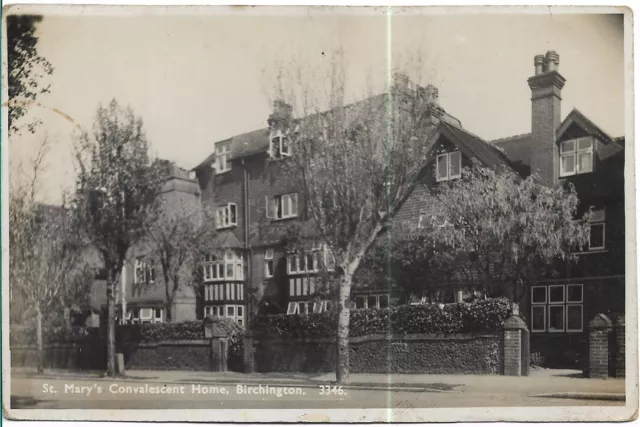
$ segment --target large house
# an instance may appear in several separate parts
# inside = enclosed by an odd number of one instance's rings
[[[398,220],[420,221],[431,213],[423,198],[438,182],[460,178],[462,168],[475,159],[486,166],[511,168],[524,177],[535,172],[550,187],[569,181],[575,184],[583,209],[593,208],[589,242],[576,263],[567,264],[562,274],[532,287],[521,305],[532,335],[532,348],[558,347],[557,340],[577,349],[589,319],[599,312],[624,312],[624,137],[612,138],[575,108],[563,120],[561,112],[561,93],[566,81],[558,69],[559,55],[551,51],[534,57],[534,74],[527,81],[531,91],[531,132],[489,142],[466,130],[456,118],[446,113],[438,103],[438,90],[427,86],[428,110],[437,126],[433,154],[427,161],[423,181],[406,200],[397,215]],[[233,319],[242,324],[248,321],[247,312],[304,314],[329,309],[331,302],[321,293],[323,265],[331,267],[331,254],[321,245],[313,245],[304,253],[289,253],[286,238],[291,224],[308,222],[304,199],[295,192],[295,185],[282,177],[279,163],[269,159],[296,156],[285,135],[276,126],[278,116],[290,114],[290,107],[277,101],[267,127],[216,142],[213,152],[192,170],[191,179],[183,171],[168,182],[169,193],[199,197],[203,203],[213,202],[216,206],[217,244],[224,249],[224,256],[208,256],[203,259],[203,281],[201,291],[181,297],[174,320],[216,315]],[[124,276],[127,306],[139,321],[162,321],[162,294],[156,273],[153,277],[156,287],[136,287],[137,277],[147,275],[149,263],[142,252],[135,255]],[[384,307],[398,299],[393,290],[364,288],[356,283],[353,296],[355,308]],[[375,97],[361,102],[375,102]]]

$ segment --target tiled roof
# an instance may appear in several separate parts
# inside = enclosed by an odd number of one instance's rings
[[[440,125],[440,132],[452,140],[451,142],[456,144],[470,152],[473,156],[479,160],[485,165],[491,167],[496,167],[500,166],[511,167],[509,159],[505,154],[481,138],[467,131],[443,121]]]
[[[590,135],[597,136],[606,143],[613,141],[611,137],[596,125],[582,113],[578,110],[574,108],[566,117],[557,130],[557,138],[560,138],[569,128],[571,124],[575,123],[586,131]]]
[[[231,152],[230,159],[237,159],[268,151],[269,145],[269,127],[263,128],[225,139],[216,142],[216,144],[220,142],[231,142]],[[375,96],[346,105],[345,108],[351,108],[359,106],[366,102],[376,102],[387,103],[387,93],[383,93]],[[447,123],[455,127],[461,127],[461,122],[455,117],[449,114],[443,110],[441,119],[442,123]],[[215,158],[215,149],[208,157],[191,170],[194,170],[211,165]]]

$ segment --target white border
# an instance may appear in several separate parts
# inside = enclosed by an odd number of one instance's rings
[[[579,13],[606,13],[614,11],[624,13],[626,65],[625,82],[625,109],[627,116],[625,128],[626,142],[625,183],[625,224],[627,232],[626,263],[626,275],[627,351],[626,355],[627,379],[626,383],[627,403],[626,407],[545,407],[401,409],[339,410],[210,410],[176,410],[172,411],[124,410],[117,412],[106,410],[10,410],[15,418],[73,420],[112,420],[116,419],[147,421],[204,421],[282,422],[327,421],[337,422],[354,421],[364,422],[377,421],[411,422],[480,421],[496,420],[509,421],[552,421],[556,420],[623,421],[630,419],[636,412],[638,397],[637,333],[628,333],[637,331],[637,237],[635,232],[636,218],[636,189],[634,121],[630,112],[635,112],[634,103],[632,10],[616,6],[594,7],[591,3],[561,1],[562,6],[519,7],[518,13],[546,13],[553,14],[576,13],[576,8],[567,6],[583,3]],[[170,14],[212,13],[199,8],[151,8],[147,7],[119,8],[91,5],[92,14],[124,15],[132,12],[159,15]],[[504,7],[506,1],[496,1],[497,8],[479,8],[473,4],[456,8],[442,7],[431,9],[429,13],[514,13],[515,7]],[[379,13],[387,9],[385,2],[379,0],[367,2],[378,7],[369,9],[314,9],[314,13]],[[221,8],[217,13],[234,14],[282,14],[282,7],[267,8]],[[2,206],[7,206],[8,161],[5,148],[2,152]],[[38,11],[53,14],[68,14],[70,9],[45,5],[41,6],[19,6],[20,10]],[[3,295],[8,295],[6,260],[8,243],[7,233],[2,233],[3,253],[2,273]],[[5,353],[3,359],[3,386],[6,391],[10,386],[9,364]],[[148,1],[137,0],[125,3],[169,5],[177,2],[164,0]],[[356,1],[325,0],[325,5],[354,5]],[[3,298],[3,324],[8,325],[8,298]],[[94,0],[67,0],[68,4],[98,3]],[[7,119],[4,113],[2,120],[3,140],[7,135]],[[189,0],[192,5],[204,5],[210,2],[199,0]],[[6,230],[8,226],[8,216],[2,215],[2,227]],[[8,406],[10,393],[3,393],[3,405]],[[28,0],[32,4],[48,4],[48,0]],[[3,348],[8,348],[8,333],[3,335]],[[393,11],[398,14],[412,13],[410,8]],[[316,3],[302,0],[295,2],[299,5],[312,5]],[[448,5],[443,0],[434,0],[431,5]],[[3,99],[6,99],[6,84],[3,76]],[[408,5],[422,5],[424,2],[406,1]],[[229,4],[239,5],[247,3],[230,0]],[[297,8],[296,13],[306,13],[306,8]],[[6,63],[6,49],[3,49],[3,64]],[[122,5],[126,2],[112,0],[114,4]],[[25,426],[35,423],[20,423]]]

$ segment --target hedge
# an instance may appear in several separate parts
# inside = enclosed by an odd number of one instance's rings
[[[180,340],[196,340],[205,339],[203,321],[186,321],[177,323],[157,323],[126,325],[118,325],[116,329],[116,340],[119,346],[126,347],[139,342],[150,342]],[[229,364],[230,370],[241,366],[243,355],[243,342],[242,338],[243,332],[242,328],[235,322],[229,319],[216,317],[212,319],[227,332],[229,339]]]
[[[354,337],[375,334],[390,334],[398,337],[407,334],[430,333],[448,334],[457,333],[492,333],[500,330],[504,321],[511,315],[511,303],[506,298],[497,298],[468,303],[447,304],[442,307],[434,304],[414,305],[405,305],[387,308],[377,308],[352,310],[350,314],[350,336]],[[330,337],[336,333],[337,319],[335,311],[317,314],[297,315],[263,315],[255,319],[255,333],[264,336],[277,336],[289,338]]]

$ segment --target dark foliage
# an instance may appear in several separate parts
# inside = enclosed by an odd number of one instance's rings
[[[445,334],[456,333],[495,332],[500,330],[504,321],[511,313],[511,306],[507,298],[497,298],[468,303],[439,305],[435,304],[407,305],[381,309],[377,308],[351,311],[350,336],[354,337],[372,334],[390,334],[396,336],[424,333],[440,333]],[[270,337],[305,338],[312,337],[330,337],[335,334],[336,320],[334,311],[319,314],[299,315],[269,315],[256,318],[255,328],[258,335]]]

